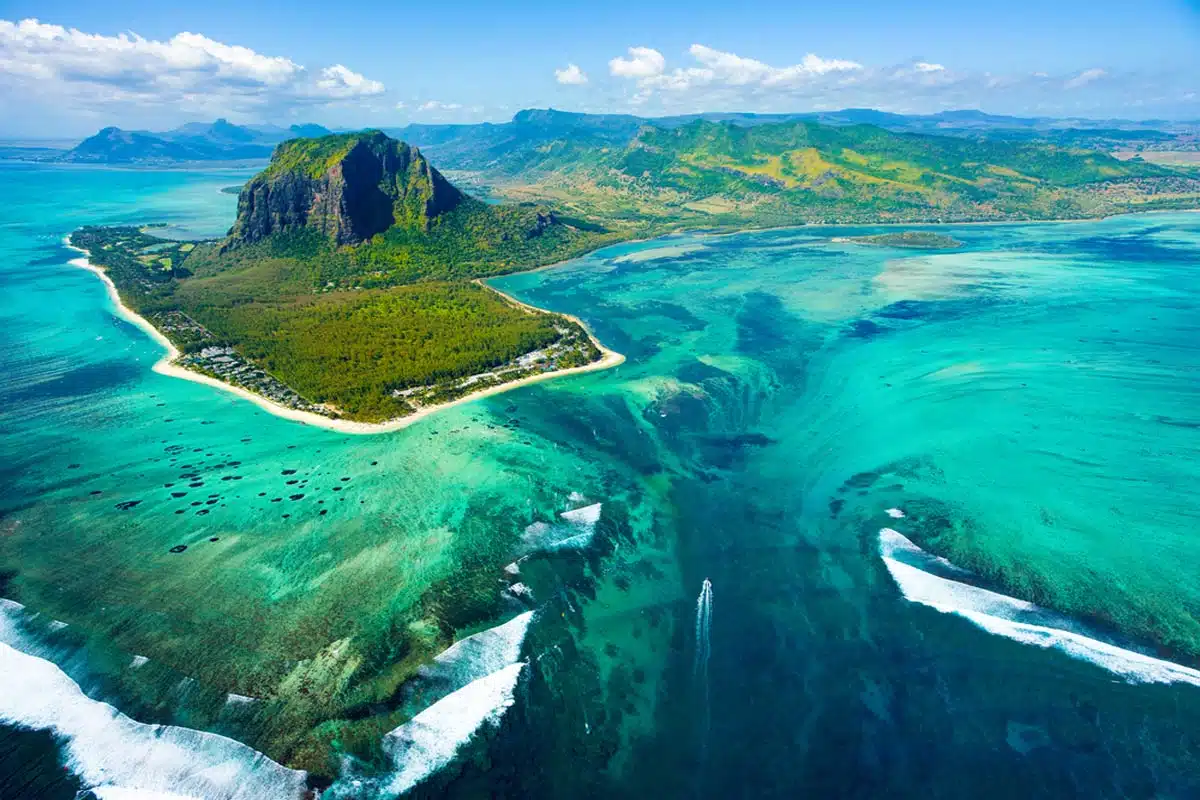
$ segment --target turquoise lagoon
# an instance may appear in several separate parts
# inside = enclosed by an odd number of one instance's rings
[[[182,236],[220,235],[232,221],[236,198],[219,192],[246,173],[2,167],[0,222],[0,595],[8,599],[0,625],[0,784],[13,796],[73,796],[80,784],[213,797],[295,795],[303,781],[334,796],[765,796],[1187,796],[1200,792],[1200,586],[1195,566],[1200,557],[1200,214],[1145,215],[1082,223],[944,227],[966,247],[941,253],[860,246],[832,239],[872,229],[794,229],[721,236],[688,235],[608,248],[557,268],[498,279],[493,284],[529,302],[580,316],[628,361],[616,369],[552,381],[446,410],[397,433],[355,437],[281,420],[228,393],[150,372],[161,349],[115,314],[96,276],[70,266],[62,238],[80,224],[167,222]],[[203,768],[215,763],[242,777],[240,795]],[[163,738],[176,749],[157,761],[138,755]]]

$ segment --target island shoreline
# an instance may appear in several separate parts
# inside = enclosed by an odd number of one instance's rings
[[[450,401],[423,407],[410,415],[378,423],[371,423],[331,418],[315,413],[286,407],[252,391],[182,367],[174,362],[183,354],[168,338],[149,321],[124,304],[115,284],[102,268],[90,263],[90,252],[71,244],[69,235],[63,240],[66,247],[84,256],[67,261],[72,266],[93,273],[101,279],[118,316],[141,330],[167,351],[152,367],[152,371],[165,376],[191,381],[224,391],[251,402],[272,415],[291,421],[348,434],[367,435],[393,432],[409,426],[441,410],[562,376],[598,371],[618,366],[625,361],[625,357],[603,345],[583,321],[569,314],[559,314],[578,324],[602,355],[600,359],[583,366],[541,373],[476,391]],[[536,313],[555,313],[529,305],[481,281],[476,282],[499,295],[508,302]]]

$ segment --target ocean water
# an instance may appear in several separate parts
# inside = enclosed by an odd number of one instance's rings
[[[1200,793],[1199,689],[1189,678],[1200,665],[1199,497],[1200,429],[1200,214],[1146,215],[1070,224],[945,227],[965,248],[934,253],[831,242],[848,231],[811,228],[719,236],[690,235],[609,248],[559,267],[494,281],[524,301],[578,315],[628,360],[617,369],[552,381],[450,409],[397,433],[355,438],[284,421],[219,390],[150,373],[158,346],[114,316],[98,279],[69,265],[62,238],[79,224],[164,221],[184,235],[217,235],[231,224],[240,174],[2,166],[0,233],[0,594],[25,606],[8,608],[8,663],[56,671],[130,720],[237,740],[249,746],[215,773],[197,756],[200,796],[229,796],[225,775],[304,772],[333,796],[700,796],[1189,796]],[[97,785],[95,764],[122,778],[114,792],[155,786],[128,776],[136,741],[116,735],[50,739],[26,703],[0,701],[6,752],[40,754],[0,759],[0,787],[47,774],[46,760],[93,765],[71,779]]]

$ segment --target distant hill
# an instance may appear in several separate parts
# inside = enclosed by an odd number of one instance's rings
[[[1103,153],[1025,136],[1014,142],[998,138],[903,133],[868,124],[825,124],[810,120],[736,116],[715,121],[701,118],[643,121],[632,118],[585,117],[550,112],[516,118],[510,124],[445,140],[430,150],[440,166],[474,170],[499,195],[514,199],[547,201],[602,224],[706,226],[795,224],[805,222],[951,221],[1074,218],[1156,207],[1193,206],[1200,202],[1200,185],[1174,171],[1135,161],[1119,161]],[[880,122],[892,118],[879,112],[862,112],[861,116]],[[861,115],[845,111],[843,122]]]
[[[421,147],[442,169],[475,173],[477,178],[487,183],[526,179],[594,159],[600,150],[628,147],[644,128],[672,130],[700,122],[719,123],[743,129],[802,122],[837,128],[870,125],[892,133],[921,133],[983,141],[1006,140],[1106,151],[1200,149],[1200,123],[1148,123],[1114,120],[1105,121],[1010,117],[968,110],[925,115],[903,115],[868,109],[788,114],[764,114],[717,112],[645,119],[628,115],[582,114],[545,109],[519,111],[510,122],[469,125],[412,125],[387,132]]]
[[[626,145],[644,125],[670,130],[699,121],[718,122],[744,127],[804,121],[839,127],[869,124],[895,133],[924,133],[980,139],[1041,141],[1065,146],[1104,150],[1200,150],[1200,122],[1066,119],[996,115],[974,110],[947,111],[926,115],[906,115],[870,109],[845,109],[840,111],[772,114],[717,112],[650,118],[621,114],[587,114],[545,109],[529,109],[518,112],[510,122],[469,124],[416,124],[384,130],[386,134],[421,147],[445,169],[506,175],[519,174],[531,164],[547,166],[542,150],[550,149],[557,158],[569,160],[580,147]],[[108,127],[65,154],[32,153],[34,159],[96,163],[147,164],[199,161],[267,159],[275,145],[290,138],[314,138],[330,134],[331,130],[317,124],[240,126],[221,119],[211,123],[192,123],[164,132],[130,131]]]
[[[283,141],[300,136],[322,136],[331,132],[319,125],[294,125],[289,128],[273,126],[241,126],[219,119],[212,123],[190,123],[166,132],[127,131],[114,127],[105,128],[65,153],[55,154],[54,160],[78,163],[127,164],[168,164],[189,162],[265,160],[269,158],[275,146]]]

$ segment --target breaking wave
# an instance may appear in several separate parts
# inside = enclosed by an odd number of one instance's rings
[[[948,613],[962,616],[986,631],[1026,644],[1060,651],[1071,657],[1092,663],[1120,676],[1130,683],[1188,683],[1200,687],[1200,671],[1118,646],[1104,639],[1103,635],[1070,618],[1028,602],[963,582],[946,576],[969,579],[974,575],[942,558],[927,553],[897,531],[885,527],[879,535],[880,554],[887,569],[906,599]]]
[[[518,661],[523,642],[534,612],[528,611],[505,623],[467,637],[456,642],[436,657],[433,662],[420,670],[420,680],[445,688],[444,694],[460,689],[472,682],[496,672]]]
[[[457,641],[422,668],[410,687],[407,702],[409,713],[421,709],[407,722],[385,735],[381,745],[396,769],[385,777],[355,777],[353,765],[348,765],[347,776],[332,786],[327,796],[339,798],[390,797],[407,791],[453,761],[461,747],[469,741],[482,726],[496,725],[513,702],[513,694],[521,672],[526,665],[518,660],[534,611],[527,611],[502,624]]]
[[[561,523],[536,522],[526,527],[522,539],[526,552],[545,551],[551,552],[561,550],[582,549],[588,547],[594,538],[596,527],[601,515],[602,503],[595,503],[588,506],[560,513]]]
[[[403,793],[452,761],[461,746],[471,739],[478,729],[486,725],[497,725],[504,712],[512,705],[515,687],[525,663],[517,662],[471,683],[447,696],[385,736],[384,749],[394,760],[398,769],[391,781],[389,791]]]
[[[86,697],[81,688],[54,663],[22,652],[5,643],[0,643],[0,720],[25,728],[49,731],[63,740],[67,767],[101,798],[184,797],[200,800],[262,800],[301,797],[306,787],[306,773],[287,769],[240,742],[215,734],[173,726],[142,724],[131,719],[109,705]]]

